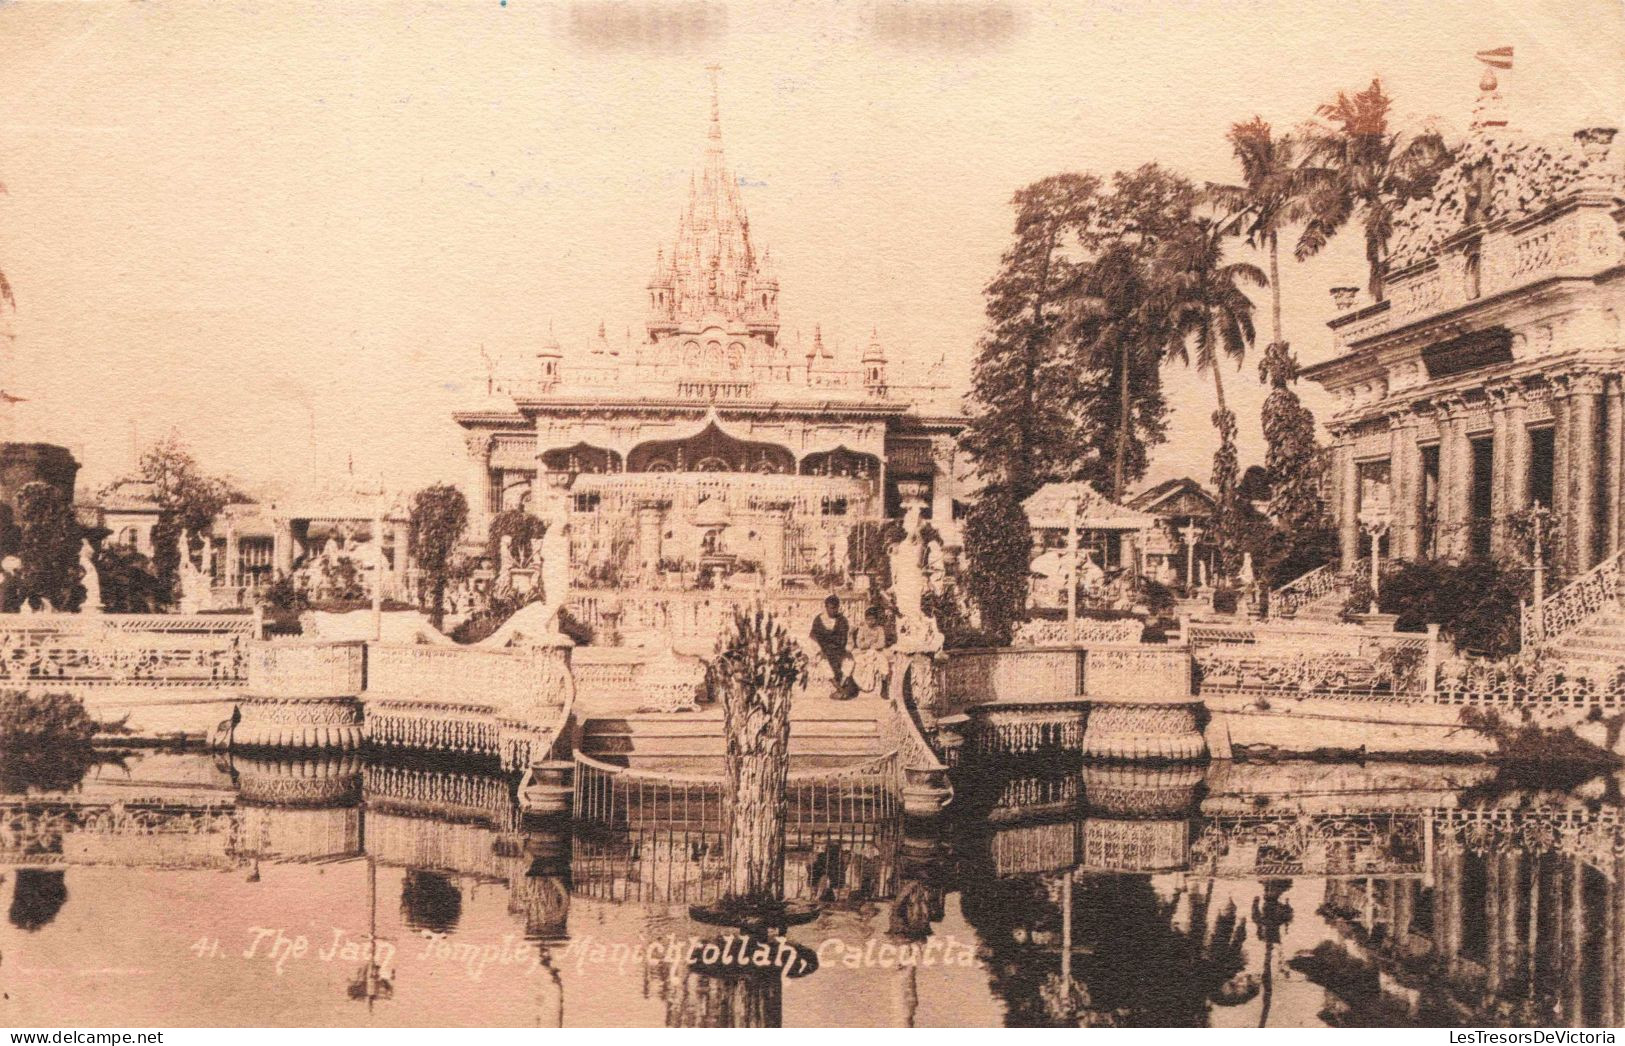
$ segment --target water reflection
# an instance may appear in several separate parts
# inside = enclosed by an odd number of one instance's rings
[[[525,822],[508,779],[473,768],[336,759],[217,759],[193,754],[132,752],[120,759],[31,766],[6,777],[0,804],[0,892],[9,914],[0,938],[9,980],[0,1015],[11,1024],[76,1023],[770,1026],[783,1024],[1217,1026],[1504,1024],[1616,1025],[1625,1013],[1625,851],[1617,777],[1557,787],[1503,779],[1484,766],[1245,765],[1151,769],[1040,761],[961,774],[960,799],[945,824],[925,831],[882,802],[806,797],[788,838],[787,893],[823,905],[819,920],[788,935],[818,959],[807,976],[701,973],[703,948],[718,932],[690,921],[687,905],[714,900],[721,880],[721,827],[649,794],[585,824]]]

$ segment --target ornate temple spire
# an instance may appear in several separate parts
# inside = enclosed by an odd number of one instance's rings
[[[712,85],[708,134],[701,168],[693,178],[670,254],[657,253],[656,274],[649,286],[651,316],[648,324],[651,341],[702,322],[716,322],[772,343],[778,330],[777,282],[765,269],[751,242],[749,222],[736,178],[726,165],[721,138],[717,67],[710,66]]]

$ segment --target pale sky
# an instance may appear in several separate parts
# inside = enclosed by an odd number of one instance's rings
[[[1310,116],[1316,103],[1382,75],[1402,117],[1464,132],[1477,89],[1476,50],[1514,45],[1517,66],[1504,81],[1516,123],[1539,134],[1621,122],[1625,28],[1619,1],[1374,3],[1142,2],[1034,4],[580,4],[475,0],[444,3],[0,3],[0,266],[17,291],[15,379],[32,431],[76,450],[87,490],[130,468],[132,445],[176,428],[210,468],[281,487],[339,479],[351,458],[357,474],[403,488],[464,475],[461,441],[449,414],[483,379],[480,345],[494,355],[532,352],[550,324],[567,345],[641,326],[643,293],[657,247],[668,243],[705,138],[708,63],[721,63],[723,134],[759,244],[773,248],[786,336],[822,323],[826,341],[851,351],[876,327],[896,362],[947,356],[963,375],[982,327],[982,290],[1010,236],[1012,190],[1060,170],[1112,171],[1155,159],[1200,180],[1235,178],[1224,129],[1256,113],[1284,129]],[[1284,271],[1288,334],[1306,363],[1327,356],[1328,286],[1364,282],[1358,235],[1347,235],[1324,258]],[[1151,478],[1209,474],[1211,381],[1182,370],[1167,375],[1178,411]],[[1243,464],[1261,460],[1256,367],[1226,373],[1241,421]],[[948,6],[974,22],[965,33],[908,28],[894,12]]]

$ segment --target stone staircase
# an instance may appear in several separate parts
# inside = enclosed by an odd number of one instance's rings
[[[1345,588],[1339,588],[1316,598],[1300,607],[1289,619],[1294,621],[1327,624],[1342,624],[1341,614],[1349,598],[1349,591]]]
[[[582,724],[577,746],[582,754],[609,765],[691,774],[719,774],[723,771],[726,745],[720,708],[697,712],[645,713],[588,718]],[[887,738],[883,718],[890,715],[890,706],[877,699],[862,698],[849,702],[822,701],[798,695],[792,715],[790,746],[792,771],[850,766],[885,754],[895,747]]]
[[[1546,651],[1570,661],[1582,661],[1617,666],[1625,663],[1625,609],[1616,604],[1599,610],[1578,627],[1553,640],[1544,647]]]

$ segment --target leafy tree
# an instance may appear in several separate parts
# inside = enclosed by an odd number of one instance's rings
[[[1530,580],[1525,570],[1477,558],[1459,564],[1433,560],[1405,563],[1382,579],[1378,601],[1381,612],[1399,615],[1395,627],[1404,631],[1420,631],[1433,622],[1461,648],[1490,657],[1504,657],[1518,650],[1520,643],[1520,607],[1530,594]]]
[[[162,511],[151,533],[154,550],[152,569],[168,602],[172,600],[178,576],[179,560],[177,540],[183,531],[199,537],[208,533],[215,518],[227,504],[253,502],[231,478],[206,475],[187,446],[176,433],[171,433],[147,448],[138,462],[138,475],[153,486],[154,496]]]
[[[98,573],[105,610],[116,613],[154,613],[168,602],[168,592],[159,584],[150,559],[132,548],[116,544],[104,544],[93,556]]]
[[[962,443],[987,477],[1011,487],[1019,500],[1052,479],[1068,478],[1070,464],[1091,440],[1074,408],[1077,401],[1076,354],[1068,343],[1066,304],[1085,250],[1085,238],[1099,207],[1099,180],[1090,174],[1061,174],[1038,181],[1018,191],[1011,200],[1016,212],[1014,242],[1002,258],[999,272],[986,289],[988,328],[981,341],[972,374],[971,418]]]
[[[43,610],[45,603],[58,610],[73,610],[84,595],[79,583],[78,560],[80,544],[80,531],[71,504],[58,488],[48,483],[35,481],[24,485],[17,495],[17,512],[20,529],[18,591],[21,602]]]
[[[1451,152],[1439,134],[1429,132],[1406,137],[1390,127],[1391,100],[1376,77],[1367,89],[1350,95],[1344,92],[1316,109],[1320,121],[1305,129],[1306,165],[1301,173],[1308,219],[1294,250],[1299,261],[1318,253],[1338,231],[1357,217],[1363,229],[1370,293],[1375,301],[1383,301],[1386,260],[1395,215],[1409,201],[1429,195],[1440,172],[1451,162]]]
[[[427,578],[430,590],[430,621],[438,630],[444,617],[445,594],[453,565],[453,560],[468,523],[468,505],[462,493],[450,485],[438,484],[421,490],[414,495],[410,511],[410,544],[419,567]]]
[[[1301,532],[1326,527],[1326,507],[1321,496],[1321,481],[1325,466],[1325,455],[1317,440],[1315,419],[1290,386],[1297,373],[1297,365],[1284,343],[1277,342],[1268,348],[1260,365],[1261,374],[1271,387],[1263,405],[1261,421],[1266,445],[1266,467],[1270,481],[1270,514],[1279,526],[1291,532]]]
[[[964,525],[964,539],[967,564],[963,583],[980,611],[982,631],[999,644],[1008,644],[1015,624],[1025,618],[1030,575],[1031,537],[1030,524],[1020,500],[1008,486],[994,485],[985,489],[967,513]]]
[[[1227,404],[1222,377],[1222,357],[1241,361],[1254,339],[1253,304],[1242,285],[1262,286],[1268,281],[1261,270],[1247,262],[1223,262],[1224,226],[1202,217],[1192,221],[1164,244],[1161,260],[1164,268],[1161,291],[1172,298],[1167,310],[1176,317],[1166,352],[1213,376],[1217,405],[1211,419],[1219,435],[1212,476],[1217,501],[1211,532],[1220,557],[1220,571],[1227,576],[1236,569],[1237,487],[1239,476],[1236,417]]]
[[[499,556],[503,537],[512,538],[516,555],[523,557],[527,555],[526,547],[531,540],[540,538],[546,530],[541,519],[522,509],[510,509],[499,513],[492,518],[488,531],[488,555],[495,561]]]

